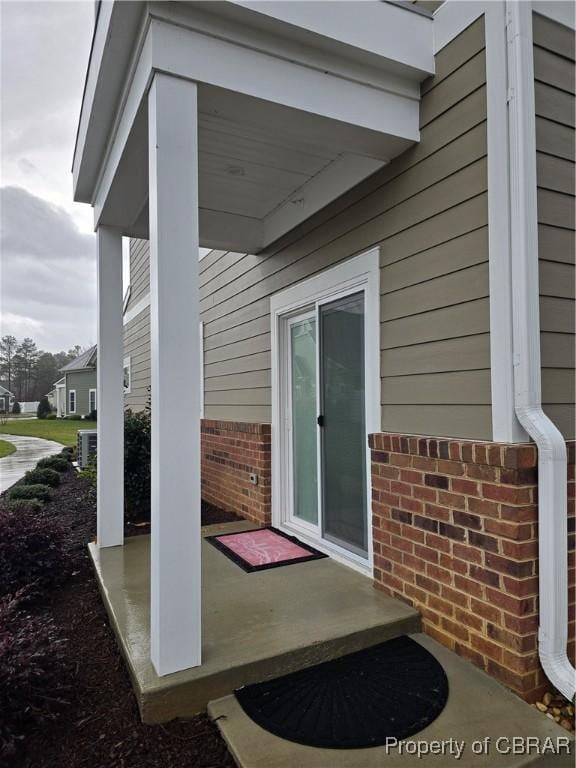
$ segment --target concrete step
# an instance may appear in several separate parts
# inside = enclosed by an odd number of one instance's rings
[[[90,549],[103,598],[120,645],[128,664],[143,721],[147,723],[163,722],[176,717],[188,717],[206,709],[208,702],[228,694],[240,686],[272,678],[352,652],[400,635],[420,631],[420,616],[413,608],[374,589],[372,580],[328,558],[247,574],[208,542],[202,544],[203,636],[202,665],[158,678],[150,661],[150,541],[147,535],[127,539],[124,546],[99,550],[91,544]],[[254,528],[248,522],[204,527],[203,536]]]
[[[403,750],[399,745],[366,749],[335,750],[307,747],[284,740],[262,729],[246,715],[233,695],[209,702],[208,715],[215,721],[239,768],[368,768],[410,768],[423,765],[444,768],[453,764],[465,768],[519,768],[525,766],[536,768],[568,768],[574,765],[574,743],[566,731],[528,705],[481,671],[425,635],[417,634],[411,636],[434,654],[445,670],[449,681],[450,691],[447,705],[439,717],[424,730],[406,740]],[[438,753],[421,757],[408,750],[415,749],[418,743],[423,750],[437,744]],[[536,738],[536,742],[526,742],[527,737]],[[520,737],[520,741],[512,742],[513,737]],[[406,748],[408,742],[416,746]]]

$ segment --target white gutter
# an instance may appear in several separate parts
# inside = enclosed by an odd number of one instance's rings
[[[551,683],[572,702],[576,692],[576,671],[567,657],[568,621],[567,553],[567,455],[564,437],[543,411],[541,392],[538,249],[535,109],[532,26],[532,3],[508,0],[507,5],[510,171],[512,290],[515,408],[518,419],[538,446],[539,567],[539,655],[542,666]]]

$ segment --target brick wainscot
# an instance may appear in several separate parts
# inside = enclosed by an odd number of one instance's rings
[[[210,420],[203,419],[201,425],[201,482],[203,499],[223,509],[236,512],[241,516],[260,525],[269,525],[271,521],[271,428],[269,424],[248,423]],[[257,479],[256,485],[249,480],[252,473]]]
[[[389,434],[370,435],[372,454],[372,493],[375,585],[387,593],[410,603],[421,612],[426,633],[478,665],[527,700],[534,701],[548,686],[537,657],[538,609],[537,452],[534,445],[483,443]],[[568,484],[569,588],[569,656],[575,658],[574,465],[575,443],[568,443],[569,463]]]

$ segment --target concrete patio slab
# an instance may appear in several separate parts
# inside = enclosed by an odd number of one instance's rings
[[[443,745],[442,752],[421,757],[395,745],[365,749],[335,750],[306,747],[277,737],[261,728],[246,715],[234,695],[210,702],[207,712],[217,724],[239,768],[361,768],[409,768],[420,766],[446,768],[451,765],[467,768],[519,768],[524,765],[539,768],[568,768],[574,765],[574,743],[566,731],[534,709],[472,665],[425,635],[417,634],[414,638],[435,655],[446,671],[450,687],[448,702],[440,716],[425,729],[404,742],[421,742],[423,750],[434,742]],[[537,754],[535,745],[529,754],[514,754],[513,745],[518,749],[527,748],[526,737],[536,737],[540,750],[553,745],[558,753]],[[479,753],[474,755],[473,744],[478,745]],[[458,755],[457,744],[462,744],[462,752]],[[513,737],[519,737],[524,741],[512,742]]]
[[[103,598],[115,632],[128,665],[143,721],[153,723],[193,715],[205,709],[210,700],[229,694],[238,686],[270,678],[354,651],[393,637],[420,629],[420,618],[415,610],[376,591],[369,579],[328,558],[254,573],[246,573],[210,544],[203,540],[203,661],[201,666],[162,677],[157,676],[150,661],[150,610],[149,606],[150,536],[127,539],[124,546],[98,550],[94,544],[90,548]],[[254,528],[248,522],[203,527],[203,536]]]
[[[0,492],[3,492],[23,477],[26,472],[33,468],[40,459],[60,452],[64,448],[60,443],[35,437],[1,434],[0,438],[13,444],[16,448],[16,452],[0,460]]]

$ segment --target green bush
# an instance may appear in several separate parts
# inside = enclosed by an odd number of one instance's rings
[[[65,446],[62,450],[59,456],[64,458],[65,460],[69,462],[73,461],[75,454],[76,449],[71,446]]]
[[[51,412],[51,407],[47,397],[43,397],[39,402],[37,409],[37,417],[40,419],[45,419]]]
[[[97,421],[97,410],[92,410],[87,416],[86,414],[85,420],[92,421]]]
[[[53,455],[40,460],[36,465],[36,469],[51,469],[60,472],[67,471],[69,464],[68,458],[61,455]]]
[[[57,414],[52,412],[48,414],[45,417],[46,420],[56,420],[57,418]]]
[[[24,476],[22,482],[26,485],[36,485],[41,484],[53,487],[60,485],[60,474],[55,469],[45,468],[38,468],[28,471]]]
[[[65,417],[66,420],[76,421],[80,421],[84,419],[83,418],[82,415],[78,414],[71,414]]]
[[[133,523],[150,521],[150,486],[151,464],[151,419],[149,411],[134,413],[129,409],[125,411],[124,424],[125,482],[125,515],[127,520]]]
[[[87,464],[81,471],[82,476],[86,478],[94,489],[97,487],[97,453],[94,452],[89,455]]]
[[[49,486],[44,484],[38,484],[34,485],[18,485],[12,488],[8,493],[9,499],[38,499],[42,501],[46,501],[50,499],[51,495]]]
[[[42,502],[35,498],[30,499],[11,499],[4,503],[5,508],[12,511],[17,511],[21,513],[35,513],[42,509]]]
[[[15,401],[12,408],[12,414],[13,414],[17,415],[21,413],[21,407],[18,401]]]

